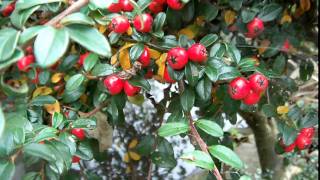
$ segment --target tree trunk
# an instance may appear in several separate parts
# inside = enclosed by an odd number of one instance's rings
[[[272,174],[272,179],[281,179],[282,176],[285,169],[282,158],[276,154],[275,150],[276,134],[277,134],[276,127],[272,120],[269,120],[259,112],[254,113],[241,111],[240,114],[246,121],[249,126],[252,130],[254,134],[259,157],[259,159],[262,171],[262,175],[267,178],[269,176],[270,178],[270,171]]]

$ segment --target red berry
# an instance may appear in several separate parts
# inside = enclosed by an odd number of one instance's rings
[[[122,9],[121,5],[119,4],[121,3],[113,3],[108,7],[108,11],[112,13],[117,13],[121,11]]]
[[[167,3],[170,8],[175,10],[179,10],[183,8],[184,6],[183,2],[180,0],[167,0]]]
[[[180,47],[175,47],[177,48],[172,48],[168,53],[167,59],[169,66],[176,70],[179,70],[185,67],[188,62],[188,54],[186,50]]]
[[[308,127],[310,128],[305,128],[301,129],[300,134],[302,134],[306,137],[311,138],[313,138],[315,132],[315,128],[313,127]]]
[[[17,66],[20,71],[27,71],[29,68],[31,64],[35,62],[35,58],[34,55],[28,55],[26,56],[25,56],[19,60],[18,59]]]
[[[171,78],[167,69],[167,66],[164,71],[164,77],[163,77],[166,82],[169,83],[175,83],[176,81]]]
[[[243,99],[243,103],[247,105],[252,105],[257,104],[260,100],[260,96],[261,98],[260,94],[251,90],[249,94]]]
[[[291,46],[291,45],[288,39],[286,39],[281,49],[282,52],[288,52]]]
[[[79,163],[81,159],[77,156],[73,156],[72,159],[72,163]]]
[[[118,77],[117,75],[113,74],[114,75],[110,75],[105,78],[104,83],[105,86],[108,90],[111,95],[115,95],[119,94],[123,90],[124,84],[123,80]]]
[[[156,14],[163,11],[163,4],[161,4],[156,1],[152,1],[149,6],[150,11],[155,14]]]
[[[131,85],[128,81],[125,81],[124,84],[124,92],[125,92],[127,96],[134,96],[140,92],[141,88],[136,86]]]
[[[166,0],[153,0],[153,1],[163,5],[166,4]]]
[[[306,148],[310,145],[312,144],[312,138],[307,137],[303,134],[299,134],[296,139],[295,142],[295,143],[300,151],[301,150],[302,150]]]
[[[121,5],[122,10],[126,12],[130,12],[134,10],[134,8],[130,1],[128,0],[119,0],[119,4]]]
[[[147,79],[151,79],[153,77],[153,73],[152,69],[148,69],[145,75],[143,76]]]
[[[134,23],[133,21],[134,27],[135,27],[137,31],[141,32],[146,33],[150,32],[152,29],[153,19],[151,15],[149,14],[141,14],[143,15],[139,15],[134,18]],[[143,22],[143,26],[142,28],[142,24]]]
[[[128,19],[124,16],[116,16],[118,17],[114,17],[111,21],[111,22],[110,26],[112,30],[116,33],[122,34],[126,32],[127,32],[130,27],[130,24]]]
[[[78,62],[79,65],[83,66],[85,60],[90,54],[90,52],[87,52],[81,55],[80,56]]]
[[[193,44],[188,50],[188,55],[190,60],[194,62],[198,62],[200,63],[206,61],[208,56],[207,51],[205,46],[199,43],[195,44]]]
[[[228,91],[232,99],[239,100],[244,99],[250,92],[250,87],[247,80],[246,79],[242,77],[238,77],[231,81],[228,88]]]
[[[10,4],[6,7],[3,9],[2,14],[5,18],[6,17],[10,16],[13,11],[14,11],[15,7],[15,3],[12,3]]]
[[[288,153],[288,152],[292,152],[295,148],[296,146],[295,142],[287,146],[284,144],[282,139],[280,140],[280,144],[284,149],[284,151]]]
[[[268,87],[269,82],[267,78],[263,75],[259,73],[256,73],[252,75],[249,78],[249,84],[253,91],[257,92],[255,93],[260,93],[265,91]]]
[[[258,18],[254,18],[252,21],[247,24],[247,31],[248,29],[247,37],[253,38],[257,36],[263,32],[264,30],[264,24],[262,20]]]
[[[71,130],[71,134],[72,134],[78,138],[80,140],[84,140],[85,136],[85,133],[83,129],[81,128],[75,128]]]
[[[138,61],[142,64],[142,68],[143,66],[144,68],[149,66],[151,61],[150,60],[150,53],[148,48],[146,47],[145,47],[143,52],[139,58]]]
[[[39,76],[40,70],[36,69],[35,74],[35,78],[30,81],[34,84],[38,84],[39,82]]]
[[[27,54],[33,54],[33,50],[32,46],[28,46],[25,50]]]

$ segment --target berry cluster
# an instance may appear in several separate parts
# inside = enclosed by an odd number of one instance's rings
[[[287,146],[285,146],[282,139],[280,140],[280,144],[283,148],[285,152],[292,152],[296,147],[300,150],[306,149],[306,148],[312,144],[312,139],[314,135],[315,131],[314,127],[308,127],[310,128],[305,128],[301,129],[301,130],[293,143]]]
[[[150,14],[144,13],[145,14],[138,15],[134,18],[133,23],[134,26],[136,30],[143,33],[147,33],[151,31],[152,30],[153,18]],[[110,27],[110,29],[114,32],[120,34],[122,34],[126,32],[130,29],[130,23],[127,17],[123,16],[124,15],[120,15],[115,17],[111,20]]]
[[[29,47],[27,47],[25,51],[26,51],[26,56],[25,56],[18,60],[17,65],[17,66],[20,71],[27,72],[29,70],[31,63],[32,65],[35,61],[35,58],[33,53],[33,49],[30,45]]]
[[[269,83],[268,79],[263,75],[259,73],[254,73],[256,74],[251,75],[248,80],[244,77],[240,77],[236,78],[230,82],[229,86],[228,91],[232,99],[238,100],[242,100],[244,104],[248,105],[252,105],[257,104],[260,100],[261,96],[267,88]]]
[[[166,0],[152,0],[150,4],[149,5],[149,10],[154,14],[156,14],[163,11],[166,4],[167,4]]]
[[[107,76],[104,81],[104,84],[107,89],[111,95],[116,95],[122,92],[123,89],[126,94],[128,96],[134,96],[138,94],[141,90],[141,88],[136,86],[134,86],[127,81],[124,81],[115,74],[113,74],[108,76]]]

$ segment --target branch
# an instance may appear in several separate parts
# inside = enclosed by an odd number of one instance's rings
[[[72,5],[62,12],[48,22],[47,21],[46,25],[55,26],[65,17],[70,14],[75,13],[73,12],[78,12],[82,7],[86,6],[89,2],[89,0],[78,0],[78,1],[73,3]]]

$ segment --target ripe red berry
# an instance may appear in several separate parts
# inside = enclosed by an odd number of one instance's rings
[[[269,82],[267,78],[263,75],[259,73],[256,73],[252,75],[249,78],[249,82],[251,89],[257,93],[259,93],[263,92],[268,88]]]
[[[72,159],[72,163],[79,163],[81,159],[77,156],[73,156]]]
[[[113,3],[108,7],[108,11],[112,13],[117,13],[121,11],[122,9],[122,5],[121,7],[120,3]]]
[[[147,79],[151,79],[153,77],[153,73],[152,69],[148,69],[145,75],[143,76]]]
[[[295,142],[287,146],[284,144],[282,139],[280,140],[280,144],[284,149],[284,151],[288,153],[288,152],[292,152],[295,148],[296,146]]]
[[[247,24],[247,28],[248,32],[247,33],[247,37],[252,38],[256,37],[257,36],[263,32],[264,30],[264,24],[262,20],[258,18],[254,18],[252,21]]]
[[[164,77],[163,77],[166,82],[169,83],[175,83],[176,81],[171,78],[167,69],[167,67],[165,67],[164,73]]]
[[[71,134],[72,134],[78,138],[80,140],[84,140],[85,138],[85,133],[83,129],[81,128],[75,128],[71,130]]]
[[[198,62],[200,63],[206,61],[208,56],[207,51],[205,46],[199,43],[195,43],[197,44],[193,44],[188,50],[188,55],[190,60],[194,62]]]
[[[123,90],[124,84],[123,80],[118,77],[117,75],[113,74],[114,75],[110,75],[105,78],[104,83],[105,86],[108,90],[111,95],[115,95],[119,94]]]
[[[134,8],[130,1],[128,0],[119,0],[119,4],[121,5],[122,10],[126,12],[130,12],[134,10]]]
[[[166,4],[166,0],[152,0],[158,3],[163,5]]]
[[[185,67],[188,62],[188,54],[186,50],[180,47],[176,47],[169,50],[167,58],[168,63],[170,66],[171,67],[176,70],[179,70]]]
[[[301,150],[302,150],[306,148],[310,145],[312,144],[312,138],[307,137],[303,134],[299,134],[296,139],[295,142],[295,143],[300,151]]]
[[[158,13],[163,11],[163,4],[158,3],[158,2],[154,0],[149,4],[149,8],[152,13],[157,14],[158,14]]]
[[[247,96],[243,99],[243,103],[247,105],[252,105],[257,104],[260,100],[260,96],[261,98],[260,94],[251,90]]]
[[[78,62],[79,65],[82,66],[83,66],[85,60],[90,54],[90,52],[87,52],[81,55],[80,56]]]
[[[231,81],[228,88],[228,91],[232,99],[239,100],[244,99],[250,92],[250,87],[248,83],[247,79],[246,79],[242,77],[238,77]]]
[[[139,15],[134,18],[134,23],[133,21],[134,27],[135,27],[137,31],[141,32],[146,33],[150,32],[152,29],[153,19],[151,15],[149,14],[141,14],[143,15]],[[142,25],[143,22],[143,27]]]
[[[167,0],[167,3],[170,8],[175,10],[179,10],[183,8],[184,7],[184,3],[180,0]]]
[[[34,84],[38,84],[39,82],[39,78],[40,70],[38,69],[36,69],[34,79],[31,79],[31,82]]]
[[[313,127],[308,127],[310,128],[305,128],[301,129],[300,134],[302,134],[306,137],[311,138],[313,138],[315,132],[315,128]]]
[[[127,96],[134,96],[136,95],[140,92],[141,88],[136,86],[131,85],[128,81],[125,81],[124,84],[124,92],[125,92]]]
[[[15,8],[15,3],[10,3],[9,5],[2,10],[2,16],[7,17],[11,15]]]
[[[130,27],[130,24],[128,19],[124,16],[116,16],[118,17],[114,17],[111,21],[110,27],[112,31],[113,30],[116,33],[122,34],[126,32],[127,32]]]
[[[145,47],[143,52],[139,58],[138,61],[142,64],[142,68],[143,66],[144,68],[149,66],[151,61],[149,60],[151,60],[150,57],[150,53],[148,48],[146,47]]]
[[[281,49],[282,52],[288,52],[291,46],[291,45],[288,39],[286,39]]]
[[[31,54],[33,54],[33,50],[32,46],[28,46],[25,50],[26,53],[30,55]]]
[[[18,69],[21,71],[27,71],[29,68],[31,64],[35,62],[35,58],[34,55],[28,55],[26,56],[25,56],[22,58],[18,60],[17,65]]]

